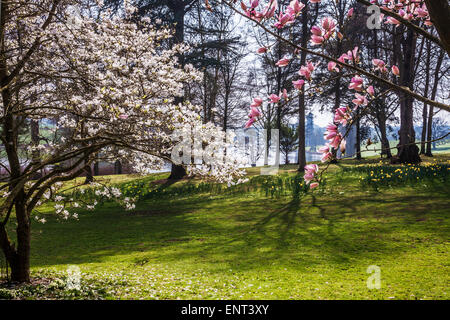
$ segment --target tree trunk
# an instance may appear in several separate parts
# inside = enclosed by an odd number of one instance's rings
[[[176,165],[172,164],[171,173],[168,179],[175,180],[179,180],[186,176],[187,173],[184,167],[180,165]]]
[[[35,120],[31,120],[30,124],[31,130],[31,138],[33,146],[35,147],[39,146],[40,141],[39,136],[39,122]],[[40,163],[40,154],[39,150],[34,150],[32,153],[32,162],[36,164]],[[41,172],[36,172],[38,173],[34,174],[33,179],[39,179],[41,176]]]
[[[432,127],[434,113],[434,109],[433,105],[430,105],[427,127],[427,139],[426,150],[425,155],[430,157],[434,156],[432,154],[432,145],[431,140],[433,140]],[[435,70],[434,75],[434,81],[431,95],[431,99],[435,99],[437,93],[439,77],[439,71],[441,67],[445,54],[444,50],[441,50],[437,61]]]
[[[29,215],[26,209],[26,196],[23,186],[15,198],[14,206],[17,223],[16,233],[17,237],[17,247],[11,244],[6,233],[5,226],[1,224],[0,233],[0,243],[11,270],[11,280],[18,282],[30,282],[30,262],[29,258],[30,254],[30,226]],[[13,115],[9,113],[5,117],[3,121],[3,132],[6,143],[4,147],[7,154],[11,172],[11,186],[10,191],[18,186],[18,180],[21,174],[21,168],[19,158],[17,151],[17,131],[15,122],[16,120]],[[2,93],[3,102],[6,110],[10,102],[10,97],[9,90],[5,89]],[[2,216],[4,212],[0,212]]]
[[[431,20],[438,32],[440,38],[448,54],[450,55],[450,28],[448,27],[450,14],[450,6],[448,0],[425,0],[428,11],[430,15]]]
[[[356,149],[356,158],[357,160],[361,160],[361,138],[360,119],[360,111],[358,107],[356,115],[357,120],[356,121],[356,141],[355,145]]]
[[[381,143],[382,149],[381,154],[386,156],[388,159],[392,158],[392,153],[391,153],[389,141],[387,137],[386,124],[386,119],[384,116],[384,114],[380,114],[380,116],[378,120],[381,138]]]
[[[122,165],[120,161],[121,160],[116,160],[114,166],[114,173],[117,174],[122,174]]]
[[[427,121],[427,112],[428,108],[426,103],[424,103],[423,107],[422,116],[423,120],[422,124],[421,141],[421,147],[420,154],[425,154],[425,143],[426,139]],[[430,73],[431,48],[431,42],[427,40],[427,49],[426,70],[425,69],[426,75],[424,93],[424,97],[428,96],[429,83]]]
[[[398,146],[397,145],[398,152],[397,156],[400,163],[419,163],[421,160],[419,154],[419,149],[415,143],[415,137],[413,113],[413,98],[405,93],[399,93],[400,103],[400,127],[399,136],[400,140]],[[401,74],[400,79],[400,84],[413,90],[414,72],[414,66],[415,58],[414,56],[416,44],[416,37],[414,33],[411,29],[408,29],[406,39],[405,38],[402,44],[403,54],[403,59],[400,70]]]
[[[18,282],[29,282],[30,280],[30,232],[30,225],[29,216],[26,210],[25,192],[22,190],[17,198],[15,207],[17,223],[18,225],[16,230],[17,234],[17,248],[16,253],[10,261],[8,261],[11,269],[11,280]]]
[[[91,165],[86,163],[85,166],[86,177],[84,183],[84,184],[88,184],[94,181]]]
[[[184,40],[184,23],[185,9],[185,5],[183,1],[174,1],[173,5],[171,8],[174,13],[174,22],[176,23],[175,30],[174,38],[176,43],[182,43]],[[178,180],[183,178],[187,173],[183,166],[179,165],[172,164],[171,171],[169,178],[170,179]],[[178,58],[182,67],[184,66],[184,57],[181,53]],[[177,97],[175,100],[175,104],[182,103],[184,98]]]
[[[306,165],[306,148],[305,125],[305,118],[306,110],[304,89],[299,96],[298,129],[298,136],[299,140],[298,147],[298,172],[303,172]],[[302,14],[302,38],[301,45],[306,48],[307,45],[307,40],[309,36],[308,21],[308,9],[307,0],[301,1],[306,5]],[[306,52],[302,50],[300,60],[300,64],[303,65],[306,63]]]
[[[99,174],[99,163],[97,160],[94,164],[94,176],[98,176]]]

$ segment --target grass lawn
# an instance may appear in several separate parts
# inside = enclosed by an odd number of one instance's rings
[[[106,204],[92,212],[80,212],[78,221],[60,221],[48,215],[46,224],[33,223],[31,264],[33,276],[63,279],[69,265],[78,265],[82,274],[82,289],[97,298],[132,299],[448,299],[450,283],[450,189],[448,184],[429,181],[376,191],[362,186],[357,172],[343,174],[342,166],[351,167],[355,161],[345,161],[338,166],[332,166],[327,175],[328,181],[323,190],[316,190],[296,201],[289,197],[271,198],[257,192],[234,194],[197,194],[140,202],[134,211],[125,211],[114,204]],[[367,269],[371,264],[381,268],[381,289],[368,289],[366,284],[369,276]],[[294,175],[294,166],[285,166],[282,172]],[[440,162],[449,161],[450,155],[440,155]],[[57,289],[62,286],[62,281],[50,284]],[[83,293],[75,292],[72,297],[82,297]],[[258,168],[253,168],[251,174],[257,173]],[[45,295],[52,295],[48,287]],[[134,177],[122,177],[129,180]]]

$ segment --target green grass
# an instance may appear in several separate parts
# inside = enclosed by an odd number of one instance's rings
[[[52,287],[37,294],[32,291],[15,292],[22,297],[41,297],[133,299],[424,299],[448,299],[450,279],[449,238],[450,190],[448,184],[439,181],[396,186],[378,191],[361,184],[359,170],[343,172],[354,165],[356,161],[350,160],[331,167],[328,173],[326,186],[294,201],[291,195],[275,198],[267,197],[261,192],[244,192],[236,194],[215,194],[201,193],[146,200],[137,204],[137,208],[129,213],[110,202],[92,212],[80,212],[78,221],[60,221],[48,215],[46,224],[33,223],[31,264],[33,276],[64,279],[68,265],[76,265],[81,269],[83,291],[57,295],[57,288],[64,288],[64,282],[53,282]],[[366,271],[371,264],[381,267],[381,289],[368,289],[366,283],[369,275]],[[284,174],[294,175],[295,166],[283,167]],[[439,162],[449,162],[449,155],[440,155]],[[123,181],[130,182],[134,177],[122,176]],[[252,168],[249,174],[256,175],[258,168]],[[167,188],[172,188],[188,182],[182,181]],[[379,160],[369,159],[363,163],[374,163]],[[114,182],[121,182],[116,176]]]

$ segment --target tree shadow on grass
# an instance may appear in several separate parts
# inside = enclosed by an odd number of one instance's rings
[[[138,206],[137,210],[147,210],[147,215],[133,215],[107,207],[95,213],[81,217],[79,222],[61,223],[51,223],[43,228],[44,235],[34,234],[32,266],[104,262],[107,258],[132,264],[135,259],[160,264],[207,264],[212,272],[222,273],[230,269],[239,270],[263,269],[275,264],[292,266],[300,270],[325,263],[335,267],[348,267],[349,263],[362,259],[371,260],[383,255],[395,256],[409,249],[404,238],[405,245],[389,241],[402,226],[405,230],[433,233],[434,237],[448,238],[446,231],[423,228],[423,222],[411,222],[411,216],[422,210],[418,204],[426,199],[430,202],[430,194],[388,197],[381,203],[379,193],[355,197],[324,197],[312,195],[304,198],[285,201],[256,197],[243,198],[227,196],[220,200],[212,201],[208,195],[191,198],[149,202]],[[430,207],[440,215],[439,208]],[[404,212],[410,206],[413,213]]]

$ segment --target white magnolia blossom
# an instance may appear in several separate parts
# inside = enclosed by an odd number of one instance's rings
[[[103,1],[49,0],[8,2],[5,26],[6,67],[13,77],[7,87],[11,94],[0,104],[0,121],[3,125],[12,116],[48,124],[52,136],[39,144],[31,142],[21,151],[31,159],[22,174],[21,179],[29,180],[33,173],[45,168],[49,173],[27,187],[30,208],[50,200],[55,201],[55,211],[65,219],[69,217],[67,206],[94,209],[95,203],[83,204],[66,199],[63,194],[56,194],[64,182],[82,173],[82,164],[93,162],[96,155],[125,160],[138,172],[145,174],[161,168],[171,159],[172,149],[180,140],[173,131],[185,132],[189,137],[195,131],[195,138],[207,145],[202,157],[208,160],[200,164],[186,164],[189,173],[211,177],[219,181],[230,183],[244,174],[238,167],[238,162],[230,153],[225,152],[226,146],[234,144],[220,128],[210,123],[204,124],[199,115],[200,108],[189,103],[176,103],[176,97],[183,97],[183,83],[201,80],[201,74],[190,65],[180,68],[177,57],[189,49],[183,44],[167,46],[167,42],[172,36],[171,31],[166,29],[155,29],[148,18],[144,18],[138,23],[126,19],[136,10],[125,1],[124,16],[113,15],[107,10],[100,10]],[[119,199],[121,195],[118,189],[96,190],[98,197]],[[133,198],[119,200],[128,209],[134,208]],[[2,197],[15,197],[17,193],[3,193]]]

